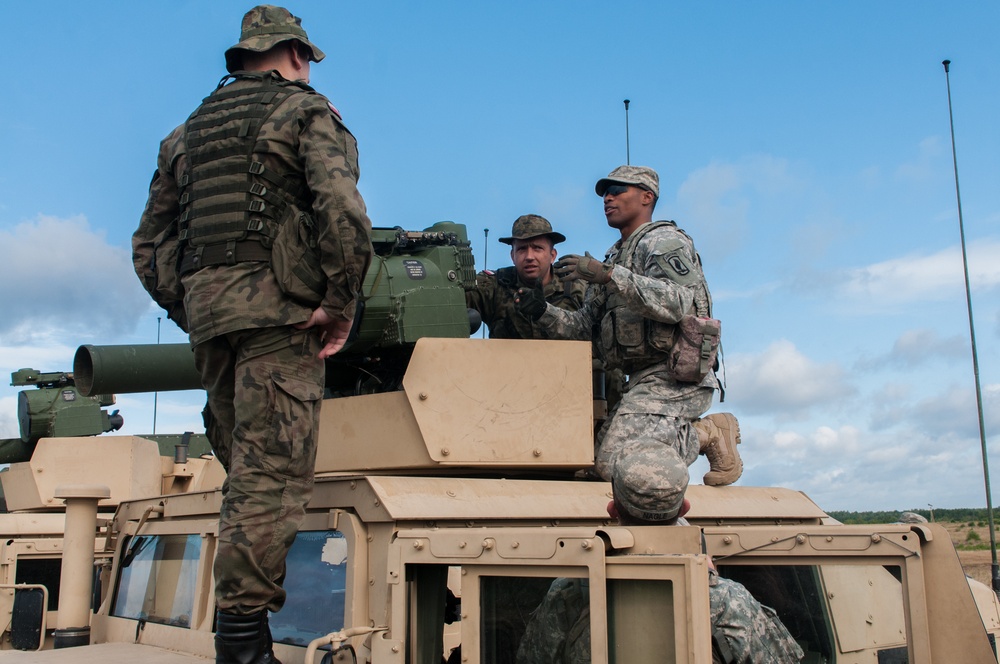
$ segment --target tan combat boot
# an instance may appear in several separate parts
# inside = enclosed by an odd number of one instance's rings
[[[700,444],[700,453],[705,455],[709,461],[711,470],[703,476],[705,484],[715,486],[732,484],[742,475],[743,465],[737,446],[741,442],[739,425],[735,416],[730,413],[716,413],[694,421],[693,426],[698,433]]]

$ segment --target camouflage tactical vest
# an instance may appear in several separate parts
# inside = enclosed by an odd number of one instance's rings
[[[673,343],[676,325],[648,319],[627,305],[621,295],[605,290],[605,302],[604,315],[600,324],[600,345],[608,368],[621,368],[628,374],[667,360]],[[690,241],[690,237],[676,226],[674,221],[657,221],[642,225],[621,245],[618,252],[611,259],[612,265],[620,265],[632,272],[642,274],[642,266],[635,266],[635,254],[640,241],[653,230],[668,227],[680,233]],[[700,316],[711,316],[711,299],[703,278],[695,292],[694,313]],[[696,265],[701,268],[700,256],[694,251]]]
[[[287,81],[270,72],[241,72],[224,78],[216,89],[189,118],[185,125],[184,136],[190,168],[179,180],[179,239],[185,248],[180,271],[186,273],[212,265],[270,260],[273,242],[291,206],[305,211],[311,208],[311,194],[302,177],[294,173],[275,173],[256,158],[255,150],[261,128],[271,115],[288,97],[298,94],[314,94],[312,88],[300,82]]]

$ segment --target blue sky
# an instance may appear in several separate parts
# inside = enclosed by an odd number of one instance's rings
[[[420,229],[445,219],[467,224],[480,269],[487,226],[491,269],[508,264],[500,238],[519,214],[541,213],[569,238],[560,251],[601,255],[616,237],[607,227],[592,184],[626,159],[623,99],[630,98],[630,162],[656,168],[662,177],[658,217],[676,219],[696,240],[723,327],[728,389],[725,405],[743,422],[744,485],[782,485],[803,490],[825,509],[896,509],[985,505],[942,59],[949,58],[965,224],[991,461],[1000,449],[1000,108],[999,5],[995,2],[845,2],[598,3],[594,2],[295,2],[289,6],[328,58],[313,67],[312,83],[334,101],[360,144],[363,193],[374,225]],[[5,131],[0,171],[0,376],[25,366],[50,371],[70,369],[74,348],[83,343],[153,343],[160,313],[150,302],[131,271],[129,240],[143,206],[159,141],[195,107],[225,73],[222,53],[236,41],[246,2],[40,2],[5,7],[10,30],[0,45],[6,72],[0,120]],[[182,393],[159,395],[158,431],[199,428],[200,395]],[[120,395],[128,434],[151,431],[152,397]],[[0,436],[17,436],[16,389],[0,381]],[[162,341],[184,341],[184,336],[163,318]],[[707,468],[701,460],[691,471],[696,481]]]

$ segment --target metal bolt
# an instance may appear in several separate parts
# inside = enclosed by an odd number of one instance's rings
[[[581,543],[581,547],[585,550],[590,550],[593,548],[593,544],[590,540],[586,540]]]
[[[733,542],[733,538],[728,535],[723,538],[723,543],[727,545],[731,545]]]
[[[420,392],[418,396],[419,399],[423,401],[428,399],[428,395],[424,392]]]
[[[542,454],[542,450],[541,450],[537,448],[533,450],[533,456],[538,457],[540,457]]]
[[[440,454],[441,452],[441,455],[446,457],[450,455],[450,449],[448,448],[442,448]]]
[[[519,548],[519,542],[515,541],[513,543],[512,541],[511,547],[512,549],[516,549]]]
[[[415,540],[413,543],[413,548],[417,550],[422,550],[424,546],[421,540]]]

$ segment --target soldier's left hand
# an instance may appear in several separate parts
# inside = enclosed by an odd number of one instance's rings
[[[557,261],[553,266],[556,274],[563,280],[573,280],[582,279],[593,284],[607,284],[611,279],[612,265],[604,264],[586,252],[584,256],[569,254]]]

